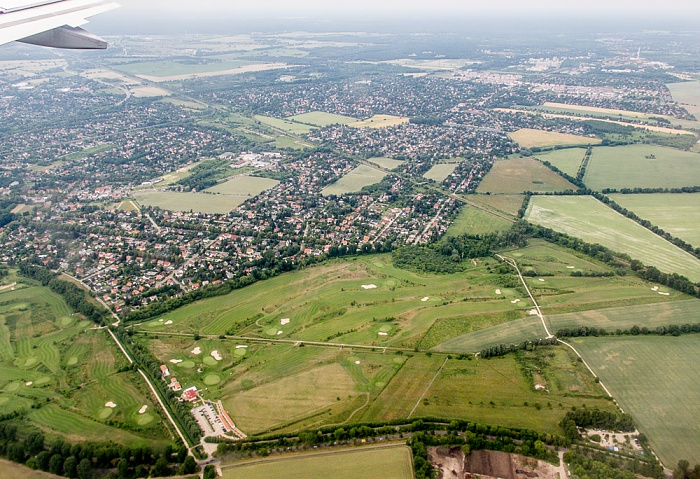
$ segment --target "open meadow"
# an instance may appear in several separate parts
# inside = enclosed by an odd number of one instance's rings
[[[446,233],[447,237],[465,234],[478,235],[482,235],[507,230],[512,226],[512,222],[469,205],[465,205],[448,229]]]
[[[357,122],[358,118],[318,111],[317,111],[307,113],[288,117],[287,120],[313,125],[319,127],[323,127],[336,124],[347,125]]]
[[[682,105],[688,112],[696,117],[700,116],[700,82],[696,81],[689,82],[683,82],[667,84],[666,86],[669,90],[674,100]]]
[[[586,148],[567,148],[563,149],[555,150],[534,154],[540,161],[547,161],[569,176],[576,177],[587,150]]]
[[[508,194],[519,194],[525,192],[552,192],[570,190],[576,190],[575,186],[559,175],[552,171],[536,159],[515,156],[508,159],[496,161],[491,169],[478,186],[477,193]]]
[[[315,127],[307,124],[286,119],[281,119],[260,115],[256,115],[254,118],[258,121],[266,125],[294,134],[306,134],[315,129]]]
[[[453,173],[456,168],[458,164],[456,163],[438,163],[423,175],[424,178],[430,179],[440,183],[446,179],[449,175]]]
[[[676,188],[700,185],[700,154],[664,147],[640,144],[623,146],[594,148],[589,163],[583,182],[591,189],[599,191],[605,188]]]
[[[409,118],[390,115],[376,115],[364,120],[359,120],[353,123],[347,125],[356,128],[384,128],[397,126],[409,123]]]
[[[636,336],[583,338],[571,339],[573,344],[611,392],[623,409],[634,417],[641,432],[647,436],[651,446],[666,466],[672,468],[681,459],[689,460],[691,464],[700,463],[700,424],[696,419],[700,404],[700,378],[697,367],[700,357],[700,350],[697,333],[677,337],[667,336]]]
[[[121,371],[127,362],[104,331],[90,330],[93,324],[71,311],[59,296],[26,280],[15,278],[16,285],[0,292],[0,407],[5,413],[22,412],[28,423],[48,433],[61,435],[69,441],[102,440],[108,438],[122,444],[146,444],[152,441],[161,445],[165,439],[165,431],[150,396],[133,371]],[[143,406],[147,406],[147,412],[138,414]]]
[[[302,479],[332,478],[337,479],[364,479],[370,477],[378,477],[384,479],[414,479],[411,450],[405,446],[392,446],[379,448],[366,448],[355,450],[346,450],[317,454],[310,454],[280,459],[273,459],[223,468],[223,479],[264,479],[275,478]]]
[[[569,134],[524,128],[508,134],[519,145],[524,148],[565,146],[580,145],[595,145],[603,141],[597,138],[593,138]]]
[[[2,471],[4,479],[58,479],[62,476],[58,476],[44,472],[31,469],[23,465],[1,459],[0,460],[0,470]]]
[[[360,192],[363,187],[375,184],[379,182],[386,176],[385,172],[367,165],[361,165],[347,173],[337,181],[324,188],[322,192],[323,196],[336,195],[340,195]]]
[[[278,180],[245,175],[247,176],[238,176],[227,181],[219,184],[206,190],[208,192],[231,196],[253,197],[263,192],[276,186],[279,182]]]
[[[507,215],[515,217],[522,205],[524,200],[524,196],[517,194],[510,195],[504,194],[493,195],[477,194],[466,195],[466,199],[470,202],[476,205],[489,210],[494,210],[499,213],[504,213]]]
[[[367,159],[367,161],[387,170],[392,170],[402,165],[407,162],[400,160],[396,160],[391,158],[379,157],[375,157]]]
[[[250,197],[246,196],[221,195],[201,193],[185,193],[169,191],[138,191],[133,193],[134,200],[140,205],[158,207],[165,210],[189,212],[190,211],[213,214],[225,214],[232,210],[246,201]]]
[[[685,276],[695,282],[700,281],[700,260],[670,243],[642,226],[616,212],[591,196],[536,196],[531,199],[526,215],[528,221],[580,238],[587,242],[600,244],[614,251],[625,253],[645,264],[654,266],[665,273],[677,273]]]
[[[615,202],[676,237],[682,239],[696,247],[700,247],[700,193],[688,193],[686,194],[647,194],[631,195],[615,194],[610,196]]]

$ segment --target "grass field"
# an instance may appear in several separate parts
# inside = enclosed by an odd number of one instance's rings
[[[336,195],[359,192],[365,186],[373,185],[381,181],[387,175],[383,171],[365,165],[361,165],[346,174],[336,182],[326,187],[322,192],[323,196]]]
[[[700,424],[695,420],[700,403],[698,399],[700,395],[697,366],[700,359],[700,349],[697,335],[686,335],[678,337],[612,337],[577,339],[572,342],[623,408],[635,418],[641,432],[647,436],[652,447],[667,467],[674,467],[680,459],[688,460],[691,464],[700,463]]]
[[[658,123],[652,118],[662,118],[667,119],[672,122],[679,121],[673,117],[662,115],[658,115],[631,111],[587,106],[565,104],[552,102],[547,102],[540,106],[533,107],[535,110],[566,114],[581,115],[596,118],[607,118],[624,120],[645,121],[654,124]]]
[[[239,176],[217,185],[206,190],[208,192],[234,196],[251,197],[258,195],[262,192],[272,188],[280,182],[276,180],[252,176]]]
[[[377,165],[384,169],[391,170],[397,168],[405,163],[405,161],[382,157],[374,157],[367,160],[367,161]]]
[[[197,212],[213,214],[223,214],[227,213],[243,203],[249,198],[245,196],[217,195],[201,193],[183,193],[168,191],[148,191],[146,192],[134,192],[133,197],[139,204],[158,207],[165,210],[176,211],[183,211],[187,212],[191,210]]]
[[[513,223],[505,219],[490,214],[484,211],[468,205],[465,205],[448,229],[446,233],[446,237],[457,236],[463,234],[477,234],[479,235],[492,233],[509,229]]]
[[[696,81],[691,82],[684,82],[668,84],[666,85],[673,97],[674,101],[681,103],[686,110],[697,118],[700,116],[700,82]]]
[[[496,161],[490,171],[484,178],[477,189],[478,193],[519,194],[527,191],[536,192],[549,192],[575,190],[576,187],[535,159],[514,157],[510,159]]]
[[[117,207],[117,209],[121,211],[139,213],[140,211],[138,207],[133,201],[129,200],[123,200]]]
[[[384,479],[413,479],[412,455],[410,449],[405,446],[396,446],[346,451],[340,451],[322,454],[298,456],[290,458],[264,461],[232,467],[224,467],[223,472],[224,479],[262,479],[275,478],[302,479],[330,478],[339,479],[363,479],[371,477],[376,477]]]
[[[596,138],[592,138],[575,135],[525,128],[508,134],[512,139],[522,147],[526,148],[541,147],[567,146],[576,145],[594,145],[599,144],[602,140]]]
[[[25,466],[1,459],[0,460],[0,469],[3,473],[4,479],[58,479],[63,476],[57,476],[40,471],[33,470]]]
[[[410,118],[387,115],[375,115],[370,118],[365,120],[359,120],[348,125],[355,128],[362,128],[366,127],[371,128],[386,128],[408,123]]]
[[[348,125],[357,122],[357,118],[318,111],[297,115],[287,118],[288,120],[292,120],[296,122],[308,124],[320,127],[323,127],[335,124]]]
[[[690,194],[670,194],[610,195],[613,200],[627,209],[634,212],[640,217],[663,229],[667,232],[695,246],[700,248],[700,193]]]
[[[540,160],[549,162],[563,172],[575,178],[586,152],[586,148],[568,148],[563,149],[550,151],[543,153],[539,153],[535,155]]]
[[[516,216],[523,203],[524,197],[523,195],[508,195],[504,194],[494,195],[485,195],[474,194],[465,196],[467,200],[480,206],[513,216]]]
[[[279,119],[271,117],[259,115],[256,115],[254,118],[264,124],[293,134],[306,134],[317,128],[310,125],[284,119]]]
[[[603,328],[610,333],[614,332],[618,329],[624,330],[636,326],[654,329],[659,326],[694,324],[700,316],[700,300],[691,299],[682,301],[674,301],[662,303],[638,305],[545,316],[549,329],[554,332],[562,328],[575,328],[583,326]]]
[[[139,422],[138,410],[144,405],[154,408],[149,395],[134,372],[118,372],[127,362],[103,331],[88,330],[92,323],[71,312],[61,298],[47,289],[23,282],[22,278],[16,278],[17,284],[12,288],[0,292],[0,404],[5,412],[24,410],[31,424],[51,434],[58,434],[71,441],[102,440],[107,437],[121,444],[145,444],[151,441],[162,445],[165,432],[159,417],[155,415],[148,423]],[[113,409],[104,406],[110,400],[118,405]],[[108,424],[108,420],[115,421],[116,426]]]
[[[670,243],[638,224],[614,211],[592,197],[586,196],[537,196],[532,199],[525,218],[529,221],[580,238],[590,243],[598,243],[615,251],[628,254],[633,258],[655,267],[664,272],[681,274],[695,282],[700,281],[700,260]]]
[[[628,146],[594,148],[583,182],[589,187],[595,190],[600,190],[604,188],[669,188],[700,185],[700,154],[651,145],[626,145]]]
[[[422,176],[440,183],[443,181],[456,169],[457,165],[456,163],[440,163],[435,165],[427,172]]]

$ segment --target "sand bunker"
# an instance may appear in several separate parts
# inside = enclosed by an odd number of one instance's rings
[[[500,289],[496,289],[495,294],[499,295],[503,294],[502,293]]]
[[[358,365],[362,363],[358,360],[356,361],[355,362],[356,365]]]
[[[529,315],[537,315],[538,313],[536,309],[533,309],[529,311]]]
[[[538,280],[541,282],[545,282],[545,280],[541,278]]]
[[[170,325],[174,323],[172,322],[174,321],[170,320],[164,323],[166,325]]]
[[[285,325],[290,323],[290,318],[285,318],[281,319],[281,325]]]
[[[657,291],[659,290],[659,287],[657,286],[653,287],[652,286],[651,290],[656,292]]]
[[[568,269],[575,269],[575,266],[567,266]]]
[[[165,320],[161,318],[160,320],[159,318],[159,322],[163,322]]]
[[[113,409],[117,407],[117,406],[114,402],[110,401],[105,404],[105,407]]]
[[[362,285],[362,288],[366,290],[375,289],[377,288],[377,286],[373,284],[368,284],[370,285]]]
[[[147,405],[143,405],[138,412],[138,413],[142,415],[143,414],[147,411],[148,407]]]
[[[378,335],[381,336],[386,336],[389,334],[385,332],[379,332]]]
[[[660,292],[659,290],[658,294],[666,296],[670,296],[670,293],[666,292]]]
[[[516,304],[520,302],[522,300],[518,299],[513,300],[511,302],[512,304]]]
[[[425,297],[420,300],[423,302],[427,302],[429,299],[429,297]]]
[[[174,364],[178,364],[183,362],[183,360],[176,359],[172,359],[171,358],[170,363]]]
[[[26,383],[25,382],[25,386],[27,386],[27,387],[32,385],[33,383],[34,382],[30,381]]]
[[[198,355],[201,354],[201,349],[200,347],[196,347],[190,352],[194,355]]]
[[[223,359],[221,355],[219,354],[218,350],[215,350],[211,352],[211,355],[215,360],[220,361]]]
[[[280,335],[284,334],[282,333],[284,332],[280,330],[275,334]]]
[[[249,347],[246,345],[238,345],[237,344],[236,349],[244,349]]]

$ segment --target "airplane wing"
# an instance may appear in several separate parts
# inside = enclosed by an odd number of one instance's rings
[[[86,18],[120,7],[117,3],[110,0],[0,0],[0,45],[14,41],[58,48],[77,49],[107,49],[107,42],[79,27],[89,22]]]

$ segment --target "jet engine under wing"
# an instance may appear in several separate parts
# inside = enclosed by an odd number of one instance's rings
[[[0,45],[14,41],[58,48],[77,49],[104,49],[108,46],[106,42],[79,27],[87,23],[87,18],[120,7],[117,3],[110,0],[0,0]]]

